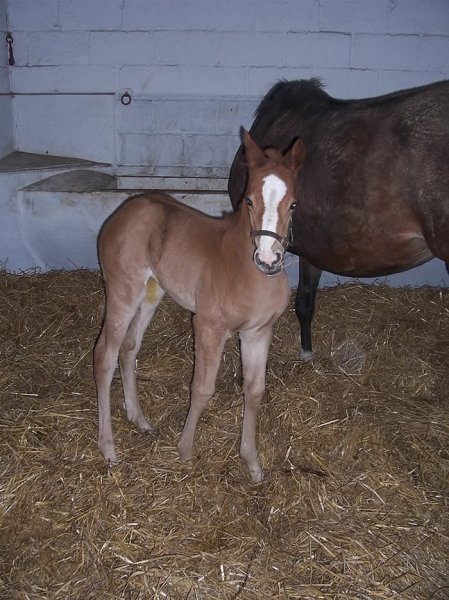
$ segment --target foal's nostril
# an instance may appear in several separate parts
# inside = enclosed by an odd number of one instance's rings
[[[254,255],[254,261],[257,267],[263,272],[269,274],[277,273],[280,269],[280,265],[282,264],[282,253],[276,252],[275,255],[275,259],[270,263],[263,260],[257,251]]]

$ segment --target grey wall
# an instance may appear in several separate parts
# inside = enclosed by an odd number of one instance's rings
[[[13,92],[29,94],[15,96],[15,146],[24,151],[64,154],[113,163],[118,171],[157,174],[200,175],[226,175],[238,142],[238,127],[251,124],[253,110],[262,96],[278,78],[322,77],[329,93],[342,97],[369,96],[441,79],[449,76],[449,0],[75,0],[7,0],[8,20],[15,39],[16,65],[11,70]],[[127,89],[134,100],[125,108],[118,99]]]
[[[10,92],[10,80],[8,64],[7,49],[5,41],[7,30],[7,26],[6,7],[5,0],[0,0],[0,34],[1,38],[0,53],[0,158],[11,152],[13,148],[13,125],[12,98],[8,95]]]

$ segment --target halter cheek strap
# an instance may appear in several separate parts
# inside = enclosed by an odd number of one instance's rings
[[[250,236],[254,244],[255,242],[255,238],[261,236],[268,236],[273,238],[279,242],[285,251],[289,245],[292,241],[292,229],[290,225],[288,235],[284,237],[277,233],[269,230],[250,230]]]

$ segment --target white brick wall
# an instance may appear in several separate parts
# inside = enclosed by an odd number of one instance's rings
[[[6,7],[8,28],[14,33],[16,65],[11,70],[12,92],[36,96],[15,96],[15,146],[22,150],[72,154],[150,173],[193,174],[226,174],[238,143],[239,125],[250,126],[254,109],[263,94],[279,79],[322,77],[330,93],[341,98],[370,96],[449,77],[449,0],[237,0],[38,0],[0,0],[0,11]],[[134,98],[129,107],[123,107],[118,100],[126,89]],[[0,86],[6,87],[5,54],[0,64]],[[5,115],[0,118],[0,134],[5,131]]]
[[[4,0],[0,0],[0,33],[2,41],[0,52],[0,158],[11,152],[13,148],[13,124],[12,99],[8,95],[10,92],[10,81],[8,65],[7,46],[4,42],[7,31],[6,8]]]

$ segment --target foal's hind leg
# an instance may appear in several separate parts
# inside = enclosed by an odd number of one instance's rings
[[[97,391],[99,425],[98,434],[98,445],[105,459],[111,463],[115,463],[117,459],[112,435],[110,396],[110,388],[118,357],[119,351],[133,317],[134,317],[145,294],[145,287],[143,283],[140,292],[131,286],[118,290],[116,285],[106,285],[106,301],[105,316],[101,331],[94,350],[94,375]]]
[[[191,399],[189,412],[177,447],[182,462],[186,462],[192,458],[195,431],[201,414],[215,391],[215,383],[224,345],[230,333],[201,322],[196,314],[193,320],[195,339],[195,359],[194,374],[191,389]]]
[[[157,308],[165,293],[154,278],[150,278],[146,287],[146,294],[129,326],[125,337],[122,343],[119,354],[119,361],[124,393],[127,419],[143,431],[151,432],[155,429],[144,417],[138,397],[135,370],[136,362],[136,358],[140,349],[144,333],[151,321]]]
[[[246,463],[253,481],[257,483],[262,481],[263,475],[258,456],[256,442],[257,416],[265,389],[265,375],[269,348],[272,336],[272,326],[268,325],[262,329],[242,331],[240,332],[243,375],[243,387],[245,404],[240,451],[240,455]]]

